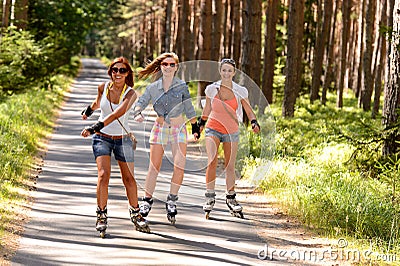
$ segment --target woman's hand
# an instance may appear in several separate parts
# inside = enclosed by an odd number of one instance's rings
[[[251,126],[254,133],[256,133],[260,132],[260,126],[257,120],[256,119],[252,119],[254,120],[251,120]]]

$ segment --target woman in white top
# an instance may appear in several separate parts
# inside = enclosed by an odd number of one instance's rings
[[[255,115],[250,105],[248,98],[248,90],[244,87],[234,82],[233,78],[236,72],[235,63],[234,59],[222,59],[219,68],[221,80],[212,84],[207,86],[205,91],[206,97],[206,101],[199,124],[201,130],[205,129],[207,156],[208,154],[208,163],[206,173],[206,201],[203,207],[207,220],[215,202],[215,190],[216,172],[218,161],[218,148],[222,142],[224,154],[224,167],[226,179],[226,203],[232,215],[243,218],[242,208],[236,200],[235,185],[235,167],[239,138],[239,122],[242,122],[243,114],[243,108],[250,121],[254,133],[258,133],[260,128]]]
[[[111,171],[111,152],[114,156],[118,163],[129,204],[130,217],[137,230],[149,232],[148,222],[140,215],[138,206],[137,185],[134,175],[134,153],[131,140],[125,131],[129,132],[128,113],[137,96],[133,88],[134,83],[133,78],[133,71],[127,59],[123,57],[118,57],[110,65],[108,69],[108,74],[112,80],[103,83],[98,86],[98,91],[96,99],[82,111],[82,119],[86,120],[95,110],[100,108],[101,112],[98,122],[91,126],[84,129],[81,133],[82,137],[87,137],[93,134],[92,147],[98,170],[97,195],[97,215],[96,228],[104,238],[107,225],[107,213],[108,187]]]

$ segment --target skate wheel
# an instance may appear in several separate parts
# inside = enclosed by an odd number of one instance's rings
[[[176,221],[176,220],[175,216],[171,216],[167,215],[167,217],[171,224],[174,225]]]
[[[104,231],[100,231],[100,236],[101,238],[105,238],[106,234],[106,232]]]

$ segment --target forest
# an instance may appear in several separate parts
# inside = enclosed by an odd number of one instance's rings
[[[275,165],[293,163],[301,170],[300,159],[310,162],[316,156],[308,154],[311,145],[337,148],[337,157],[330,159],[346,162],[338,166],[346,177],[337,182],[341,188],[347,182],[363,190],[357,180],[369,180],[367,187],[380,188],[379,197],[384,198],[389,195],[390,200],[383,204],[373,199],[369,205],[381,205],[385,213],[377,217],[380,223],[373,223],[372,213],[380,212],[376,209],[361,208],[367,217],[361,222],[359,206],[364,206],[365,195],[361,190],[357,202],[343,201],[337,211],[320,218],[326,223],[312,221],[315,213],[305,213],[305,203],[300,201],[296,214],[306,223],[322,227],[349,229],[356,238],[372,238],[386,241],[395,251],[399,246],[398,178],[400,161],[399,155],[400,55],[400,2],[395,0],[120,0],[79,1],[75,0],[54,1],[41,0],[4,0],[1,7],[2,21],[0,64],[0,103],[4,103],[13,95],[23,93],[33,84],[49,89],[53,88],[53,76],[63,72],[74,56],[102,57],[110,59],[121,55],[127,57],[135,67],[140,68],[163,51],[172,51],[178,54],[181,62],[200,60],[218,61],[222,58],[234,58],[239,70],[246,74],[257,84],[273,110],[277,124],[277,141]],[[276,186],[279,192],[275,194],[279,199],[282,187],[299,183],[282,174],[284,170],[275,168],[271,171],[275,178],[262,184],[266,192]],[[325,173],[323,169],[312,177],[310,173],[297,173],[323,184],[322,172],[332,184],[332,176],[340,176],[331,169]],[[326,188],[318,186],[319,192],[312,197],[322,196],[329,204],[323,207],[328,209],[338,203],[337,195],[328,196]],[[303,191],[287,190],[293,194],[310,192],[312,184],[306,183]],[[244,173],[258,162],[256,158],[242,167]],[[324,128],[318,136],[310,135],[309,128]],[[351,151],[342,151],[342,145],[349,145]],[[342,219],[331,221],[339,212]],[[335,138],[336,146],[331,146],[330,138]],[[198,86],[199,94],[203,93],[204,86]],[[296,201],[305,200],[301,194]],[[339,128],[342,122],[347,131]],[[297,133],[305,138],[297,140]]]

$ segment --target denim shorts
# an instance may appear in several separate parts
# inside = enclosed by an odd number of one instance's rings
[[[224,134],[219,132],[215,130],[210,128],[206,128],[205,131],[205,136],[208,137],[215,137],[219,139],[221,143],[222,142],[239,142],[239,131],[229,134]]]
[[[173,125],[167,126],[165,125],[163,126],[156,122],[155,123],[151,131],[150,136],[149,143],[152,144],[159,144],[166,145],[172,143],[186,143],[187,141],[187,132],[185,124],[181,125]]]
[[[132,143],[131,139],[127,136],[123,138],[114,140],[110,138],[96,134],[94,134],[92,138],[92,146],[93,152],[95,159],[99,156],[105,156],[103,155],[111,156],[112,151],[116,160],[123,162],[134,162],[134,152],[132,147]]]

